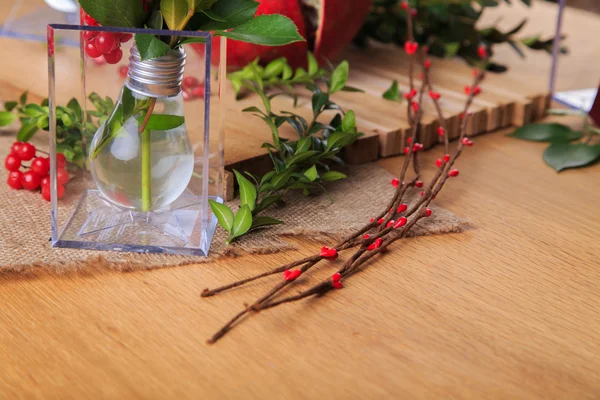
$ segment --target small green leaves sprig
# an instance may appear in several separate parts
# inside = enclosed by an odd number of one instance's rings
[[[222,36],[235,40],[270,46],[277,46],[304,40],[291,20],[285,16],[276,14],[255,16],[259,2],[252,0],[152,0],[148,1],[132,0],[79,0],[80,4],[84,11],[102,26],[110,26],[131,28],[166,29],[177,31],[212,31],[215,36]],[[187,43],[204,43],[204,38],[191,38],[146,34],[135,34],[135,42],[143,60],[164,56],[172,49]]]
[[[73,98],[64,106],[56,106],[57,130],[57,138],[56,149],[58,153],[64,154],[67,161],[76,165],[81,168],[86,167],[86,143],[90,143],[99,126],[107,119],[114,106],[114,101],[110,97],[103,98],[95,93],[90,93],[89,98],[95,109],[88,111],[84,121],[84,112],[77,99]],[[28,142],[40,130],[49,131],[49,116],[48,99],[44,99],[39,103],[27,103],[28,94],[26,90],[20,97],[18,101],[9,101],[4,104],[5,111],[0,111],[0,126],[9,126],[18,120],[21,125],[17,134],[17,141]]]
[[[549,142],[550,144],[543,154],[544,161],[558,172],[567,169],[588,166],[600,159],[600,129],[591,124],[586,113],[578,110],[556,110],[552,109],[547,112],[553,115],[571,115],[580,116],[584,121],[582,131],[577,131],[565,125],[557,123],[539,123],[529,124],[517,129],[509,136],[528,141]]]
[[[370,13],[355,40],[357,44],[365,46],[370,38],[385,43],[394,43],[402,47],[407,39],[407,26],[406,9],[412,9],[415,13],[413,17],[415,41],[421,45],[427,45],[429,54],[440,57],[459,57],[464,59],[470,64],[485,67],[490,71],[503,72],[508,68],[504,65],[492,62],[483,63],[477,52],[478,46],[484,44],[493,55],[493,45],[505,43],[509,44],[521,57],[525,57],[522,46],[551,53],[554,38],[543,39],[538,35],[522,38],[514,37],[526,25],[526,19],[522,20],[511,29],[504,32],[494,26],[478,28],[478,22],[485,8],[498,6],[503,0],[456,0],[450,1],[388,0],[374,0]],[[529,7],[531,0],[521,0]],[[566,48],[561,48],[562,53],[567,52]],[[510,0],[503,1],[510,4]]]
[[[274,60],[263,69],[256,61],[237,73],[231,75],[232,79],[239,79],[239,87],[254,93],[262,100],[264,110],[255,106],[247,108],[243,112],[252,113],[267,124],[272,134],[272,142],[263,144],[273,163],[273,170],[261,177],[246,173],[235,172],[240,191],[240,208],[235,216],[228,206],[212,201],[211,206],[221,226],[230,234],[227,243],[253,229],[284,223],[278,219],[258,215],[273,205],[284,206],[284,195],[291,190],[301,190],[304,195],[325,191],[324,182],[346,179],[346,175],[331,168],[333,163],[343,165],[338,153],[362,135],[356,128],[356,118],[353,111],[344,112],[340,106],[331,100],[332,95],[342,90],[357,90],[346,86],[350,66],[346,60],[331,71],[318,68],[314,56],[310,53],[308,70],[292,71],[285,59]],[[313,116],[308,120],[292,112],[284,111],[279,114],[273,112],[271,100],[280,95],[292,96],[296,104],[296,97],[291,81],[302,84],[312,92],[311,100]],[[285,124],[291,126],[298,136],[298,140],[289,140],[280,136],[279,130]],[[335,114],[329,123],[321,122],[323,114],[331,109]],[[274,89],[279,87],[284,89],[266,92],[267,88]]]

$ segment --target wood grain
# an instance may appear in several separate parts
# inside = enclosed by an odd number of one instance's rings
[[[142,272],[120,273],[94,268],[60,277],[40,271],[28,276],[9,274],[0,276],[0,398],[120,399],[197,398],[224,399],[600,399],[600,244],[599,186],[600,166],[555,174],[540,158],[545,145],[506,138],[507,130],[476,138],[476,146],[467,150],[460,162],[461,178],[452,181],[438,199],[440,205],[473,220],[473,230],[460,234],[404,240],[350,281],[344,289],[322,298],[285,306],[253,316],[216,346],[207,346],[203,341],[237,310],[266,290],[277,278],[210,299],[200,299],[200,290],[259,272],[318,250],[320,243],[297,242],[302,250],[282,254],[224,259],[208,264]],[[22,88],[27,85],[14,66],[1,69],[0,78]],[[431,177],[439,149],[424,154],[424,173]],[[570,12],[568,22],[586,31],[587,14]],[[578,75],[572,89],[597,83],[597,75]],[[398,171],[401,159],[390,158],[377,162],[391,172]],[[335,266],[323,266],[313,280],[328,275]]]

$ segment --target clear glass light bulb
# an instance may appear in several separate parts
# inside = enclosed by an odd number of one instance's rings
[[[133,47],[128,79],[110,116],[94,135],[89,152],[90,170],[97,187],[106,199],[112,203],[123,208],[144,212],[162,209],[174,202],[186,189],[192,176],[194,168],[194,155],[185,124],[183,98],[180,85],[185,55],[181,49],[160,59],[145,61],[136,60],[137,51]],[[176,82],[165,81],[165,67],[167,72],[175,67],[174,78]],[[157,73],[157,85],[147,84],[152,78],[153,68],[162,68]],[[136,80],[136,71],[142,71],[144,78],[142,84]],[[177,73],[177,61],[181,61],[181,74]]]

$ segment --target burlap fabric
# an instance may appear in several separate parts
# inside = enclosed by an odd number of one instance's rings
[[[171,255],[142,254],[50,248],[50,206],[41,196],[39,192],[17,191],[11,189],[6,185],[7,171],[2,168],[0,174],[0,271],[26,272],[39,267],[59,274],[91,266],[101,266],[119,270],[150,269],[208,262],[216,257],[240,255],[247,253],[271,253],[295,248],[292,244],[285,240],[286,236],[299,236],[320,240],[325,246],[359,228],[371,217],[379,213],[387,204],[394,190],[390,184],[391,174],[373,164],[352,168],[349,172],[349,179],[329,185],[327,195],[305,197],[300,194],[287,197],[286,208],[269,210],[268,215],[284,220],[287,224],[255,232],[228,246],[224,245],[225,233],[218,227],[209,257],[195,257]],[[433,217],[423,220],[412,229],[412,235],[427,235],[462,231],[468,223],[446,210],[433,207]],[[14,139],[14,132],[0,132],[0,159],[4,160]],[[42,148],[48,148],[45,140],[46,134],[41,133],[35,144]],[[79,197],[66,195],[63,206],[68,206]],[[67,185],[88,185],[81,177]],[[76,192],[67,186],[67,191]]]

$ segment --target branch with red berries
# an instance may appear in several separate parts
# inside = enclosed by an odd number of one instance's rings
[[[398,178],[394,178],[391,183],[397,189],[385,209],[378,215],[371,218],[363,227],[332,247],[323,246],[319,253],[278,267],[264,273],[213,289],[205,289],[202,293],[202,297],[209,297],[256,280],[266,278],[273,275],[282,274],[282,279],[263,295],[240,311],[209,339],[207,343],[214,343],[225,335],[245,317],[251,314],[287,303],[322,295],[333,290],[342,289],[347,280],[371,264],[371,260],[382,253],[390,250],[390,246],[410,233],[411,229],[423,219],[431,216],[433,211],[428,207],[441,191],[449,180],[459,176],[459,170],[454,166],[466,146],[472,146],[473,142],[466,135],[470,107],[475,96],[481,91],[479,85],[485,75],[479,70],[468,90],[459,139],[452,155],[448,152],[449,146],[445,127],[446,122],[438,103],[440,96],[436,95],[428,73],[432,62],[422,58],[420,62],[423,78],[420,88],[416,89],[412,73],[417,58],[420,58],[416,47],[407,49],[410,59],[410,84],[412,96],[407,111],[411,128],[411,135],[405,150],[406,156],[402,164]],[[436,163],[437,171],[427,185],[421,180],[417,156],[422,147],[419,141],[419,126],[422,115],[423,94],[427,88],[433,95],[428,96],[434,101],[440,117],[440,135],[444,137],[445,153]],[[350,255],[342,265],[334,270],[329,278],[295,295],[283,296],[283,291],[295,285],[299,277],[308,274],[314,266],[322,262],[333,262],[341,253],[347,251]],[[416,199],[410,201],[407,197],[408,188],[424,188]],[[412,164],[412,172],[408,171]]]

